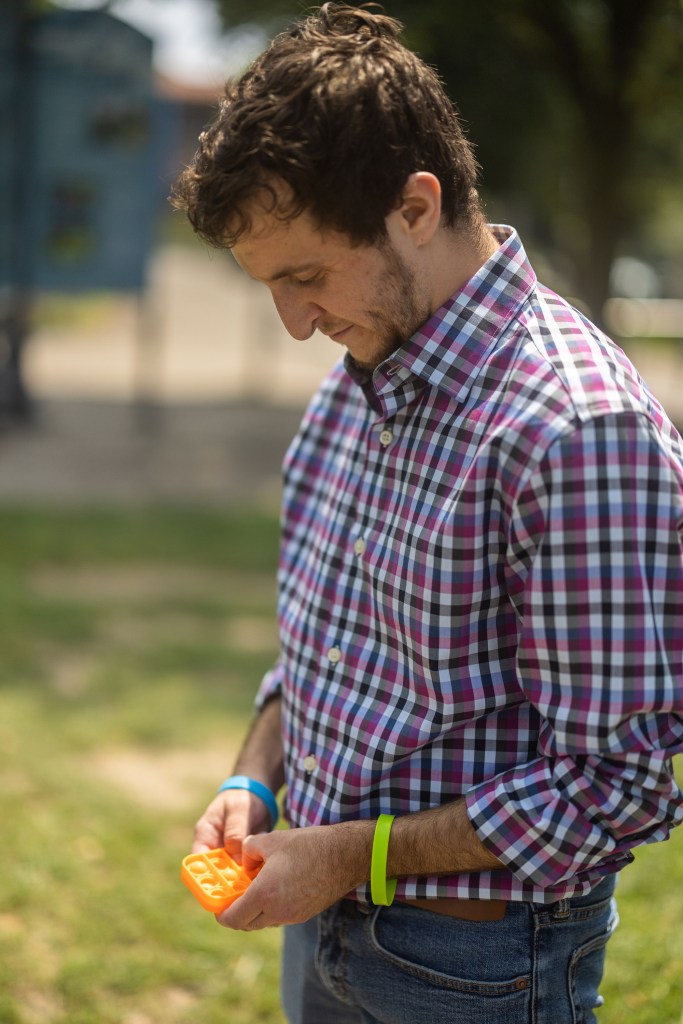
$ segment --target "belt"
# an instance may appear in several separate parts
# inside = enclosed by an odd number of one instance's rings
[[[398,902],[421,909],[456,918],[472,921],[491,921],[502,920],[505,916],[507,905],[506,901],[499,900],[444,898],[434,899],[400,899]]]

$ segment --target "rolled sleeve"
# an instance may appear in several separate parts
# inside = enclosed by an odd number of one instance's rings
[[[279,660],[264,676],[257,692],[254,704],[256,712],[260,712],[268,701],[272,698],[281,695],[284,672],[282,664]]]
[[[520,492],[512,525],[509,554],[515,573],[524,576],[517,660],[518,684],[541,718],[537,757],[474,788],[466,797],[470,819],[481,840],[519,877],[544,887],[556,884],[602,862],[623,863],[634,845],[666,838],[670,827],[683,819],[683,799],[672,775],[671,756],[683,749],[683,553],[682,549],[683,499],[681,472],[652,423],[644,416],[622,412],[587,421],[556,442]]]

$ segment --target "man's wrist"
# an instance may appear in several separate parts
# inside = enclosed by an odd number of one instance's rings
[[[218,793],[228,790],[236,789],[248,791],[260,799],[264,804],[269,814],[271,830],[275,828],[279,819],[279,811],[276,796],[270,788],[257,779],[244,775],[234,775],[225,780],[218,789]]]
[[[358,819],[353,821],[339,823],[323,827],[333,841],[328,852],[328,857],[331,870],[337,878],[345,880],[346,891],[351,892],[358,886],[370,881],[372,849],[376,819]]]

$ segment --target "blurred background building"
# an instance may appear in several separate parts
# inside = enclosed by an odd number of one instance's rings
[[[106,3],[3,0],[0,27],[0,498],[32,497],[68,500],[69,495],[111,500],[229,501],[254,493],[275,496],[283,448],[319,379],[341,352],[321,335],[301,344],[285,335],[266,292],[243,277],[227,254],[207,251],[165,201],[174,178],[193,153],[198,134],[211,117],[226,78],[238,72],[281,24],[300,14],[298,4],[284,0],[118,0]],[[418,7],[387,0],[384,9],[407,23],[407,41],[439,68],[468,125],[482,165],[482,187],[490,218],[516,224],[543,281],[570,297],[622,343],[679,425],[683,420],[683,8],[678,0],[586,0],[572,4],[425,1]]]

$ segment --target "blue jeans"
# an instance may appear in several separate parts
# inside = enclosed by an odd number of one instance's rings
[[[590,1024],[596,1020],[592,1010],[601,1003],[598,988],[602,977],[606,944],[618,920],[613,894],[616,879],[613,875],[603,880],[590,894],[551,904],[510,903],[503,921],[468,922],[402,904],[378,908],[343,900],[305,924],[285,927],[282,975],[282,1002],[289,1024],[542,1024]]]

